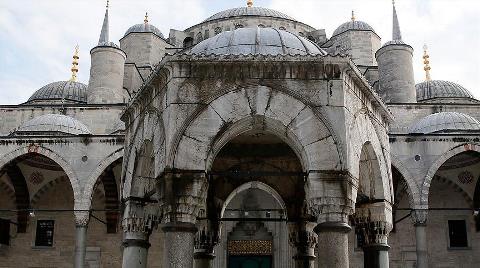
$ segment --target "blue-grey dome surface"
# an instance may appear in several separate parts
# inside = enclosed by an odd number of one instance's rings
[[[213,15],[202,22],[207,22],[211,21],[220,20],[236,17],[250,16],[278,18],[287,20],[296,21],[295,19],[285,14],[271,9],[260,7],[238,7],[240,8],[235,8],[222,11]]]
[[[97,46],[104,47],[108,47],[119,48],[119,46],[113,42],[103,42],[101,43],[100,43],[96,46],[99,47]]]
[[[85,134],[91,134],[90,130],[81,122],[71,117],[63,115],[57,114],[46,114],[34,118],[26,122],[16,129],[15,134],[23,133],[27,134],[40,133],[51,132],[76,135]]]
[[[137,24],[132,26],[128,29],[124,35],[125,36],[126,36],[131,33],[152,33],[164,39],[166,39],[165,38],[161,31],[156,27],[155,26],[148,23],[140,23],[142,24]]]
[[[27,103],[31,102],[42,101],[46,102],[58,100],[63,100],[81,103],[87,103],[86,91],[87,87],[85,84],[73,81],[60,81],[48,84],[36,91],[29,99]]]
[[[475,99],[473,95],[465,88],[458,84],[452,82],[440,80],[431,80],[416,84],[416,88],[417,100],[419,102],[427,101],[432,99],[441,98],[456,98]]]
[[[334,32],[332,36],[335,36],[348,31],[350,30],[365,31],[370,31],[375,32],[373,28],[368,24],[366,22],[360,21],[354,20],[356,21],[351,21],[344,23],[337,28]]]
[[[327,53],[309,40],[289,32],[272,28],[257,28],[240,28],[233,31],[224,32],[203,41],[198,44],[191,49],[190,54],[241,55],[327,55]]]
[[[424,134],[437,133],[460,132],[480,131],[480,122],[474,118],[466,114],[455,112],[441,112],[426,116],[414,124],[410,129],[410,133]]]

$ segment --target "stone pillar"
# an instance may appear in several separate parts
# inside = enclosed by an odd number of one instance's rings
[[[428,268],[428,251],[427,240],[426,225],[428,213],[428,209],[418,209],[412,211],[411,215],[415,228],[416,242],[417,268]]]
[[[352,228],[347,223],[343,222],[325,222],[318,225],[315,230],[318,236],[318,268],[349,268],[348,240],[348,234]]]
[[[317,244],[318,238],[317,234],[313,231],[313,227],[317,224],[308,222],[303,222],[289,225],[290,231],[289,241],[296,249],[296,253],[294,257],[295,263],[296,263],[295,268],[313,268],[316,256],[315,255],[315,248]]]
[[[85,267],[86,246],[87,240],[87,233],[90,214],[88,211],[79,211],[75,213],[75,224],[76,228],[75,237],[75,257],[74,268],[81,268]]]
[[[382,222],[367,222],[361,223],[356,225],[356,233],[363,238],[364,244],[362,247],[364,252],[364,267],[379,268],[389,268],[389,260],[388,251],[390,247],[388,246],[387,241],[388,235],[391,229],[388,223]]]
[[[359,181],[347,172],[337,171],[309,171],[308,182],[306,189],[307,197],[307,213],[316,219],[318,224],[314,230],[318,236],[318,268],[349,268],[348,240],[348,234],[352,228],[348,224],[349,215],[353,214],[354,202]]]
[[[389,268],[389,258],[388,251],[390,247],[388,245],[388,237],[393,227],[392,218],[392,211],[390,203],[383,201],[385,202],[381,202],[361,204],[356,208],[356,212],[354,217],[356,234],[362,237],[363,243],[362,247],[364,252],[364,267],[375,268]]]
[[[127,201],[126,207],[122,223],[124,233],[123,246],[123,256],[122,267],[127,268],[147,268],[148,250],[150,246],[149,239],[152,230],[157,223],[157,214],[152,212],[152,207],[145,207],[142,203],[131,201]]]
[[[205,217],[206,203],[206,199],[208,187],[208,182],[204,172],[198,171],[165,171],[159,182],[158,188],[160,208],[163,214],[162,223],[163,221],[162,229],[165,234],[164,261],[164,268],[192,268],[194,257],[194,241],[197,230],[196,223],[198,216]]]
[[[194,268],[213,268],[213,261],[215,257],[214,250],[215,245],[218,243],[218,235],[214,232],[209,231],[204,229],[196,233],[194,244]]]

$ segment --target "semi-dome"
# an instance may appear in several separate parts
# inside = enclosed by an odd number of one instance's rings
[[[153,25],[147,22],[145,23],[137,24],[132,26],[128,29],[124,35],[124,37],[131,33],[152,33],[162,38],[163,39],[165,39],[164,35],[162,33],[158,28]]]
[[[480,131],[480,122],[476,119],[466,114],[455,112],[441,112],[426,116],[414,124],[410,129],[410,133],[422,134],[439,133],[463,132]]]
[[[87,101],[86,92],[87,86],[83,83],[72,81],[61,81],[48,84],[38,90],[28,99],[27,103],[33,103],[44,102],[49,103],[57,101],[62,101],[78,103],[86,103]]]
[[[465,88],[458,84],[449,81],[437,80],[431,80],[416,84],[417,102],[425,102],[437,99],[443,99],[441,100],[452,99],[466,99],[471,101],[475,99],[473,95]]]
[[[14,131],[14,134],[32,135],[55,134],[63,134],[82,135],[91,134],[90,130],[81,122],[71,117],[63,115],[57,114],[46,114],[34,118],[26,122],[19,127]]]
[[[310,41],[295,34],[285,31],[272,28],[240,28],[233,31],[223,32],[215,36],[201,42],[192,48],[190,54],[197,54],[234,55],[247,55],[251,54],[272,55],[326,55],[327,53]]]
[[[213,15],[202,22],[208,22],[218,20],[223,20],[236,17],[268,17],[296,21],[295,19],[283,13],[271,9],[260,7],[241,7],[237,8],[234,8],[222,11]]]
[[[352,20],[353,21],[346,22],[340,25],[334,32],[332,36],[336,36],[340,34],[351,30],[360,31],[370,31],[375,32],[373,28],[368,24],[367,23],[362,21]]]

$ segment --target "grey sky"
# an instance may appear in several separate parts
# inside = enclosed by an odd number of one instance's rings
[[[50,82],[70,79],[71,58],[76,44],[80,44],[80,67],[79,80],[84,83],[88,82],[90,62],[89,50],[97,44],[105,8],[105,0],[0,0],[0,104],[16,104],[24,102],[36,90]],[[416,82],[423,81],[422,48],[424,43],[428,44],[431,57],[432,78],[447,80],[459,83],[471,91],[476,97],[480,99],[480,55],[477,51],[480,46],[480,23],[477,17],[480,12],[480,0],[396,0],[397,4],[403,39],[415,48],[414,64]],[[117,43],[124,33],[131,25],[142,22],[146,10],[150,14],[150,22],[156,26],[167,36],[170,28],[182,30],[221,10],[245,5],[247,0],[183,0],[179,1],[163,0],[111,0],[110,17],[110,39]],[[369,23],[382,38],[382,43],[391,39],[392,11],[391,0],[255,0],[255,5],[272,8],[287,14],[316,28],[325,28],[328,36],[342,23],[350,19],[351,11],[355,10],[357,19]]]

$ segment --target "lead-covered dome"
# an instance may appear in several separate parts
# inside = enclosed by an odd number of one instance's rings
[[[417,99],[418,102],[441,101],[445,101],[448,102],[455,101],[455,102],[461,99],[471,102],[472,101],[476,102],[474,96],[465,88],[458,84],[452,82],[440,80],[434,80],[430,81],[426,81],[415,85],[416,89]]]
[[[26,122],[19,127],[14,131],[14,135],[49,135],[54,134],[69,135],[67,134],[76,135],[84,135],[91,134],[90,130],[81,122],[71,117],[63,115],[57,114],[46,114],[34,118]]]
[[[272,28],[257,28],[240,28],[233,31],[223,32],[211,38],[202,41],[191,49],[190,54],[241,55],[294,55],[326,55],[327,53],[310,41],[295,34],[285,31]]]
[[[414,124],[410,129],[410,133],[421,134],[439,133],[466,132],[476,132],[480,131],[480,122],[474,118],[466,114],[455,112],[441,112],[426,116]]]
[[[351,30],[360,31],[371,31],[375,33],[374,29],[370,25],[365,22],[361,21],[353,20],[348,22],[347,22],[340,25],[334,32],[332,36],[336,36],[343,33]]]
[[[295,19],[283,13],[271,9],[260,7],[241,7],[237,8],[234,8],[222,11],[213,15],[202,22],[208,22],[218,20],[223,20],[236,17],[267,17],[283,19],[287,20],[296,21]]]
[[[162,33],[158,28],[153,25],[149,24],[148,22],[144,23],[138,24],[132,26],[125,32],[124,37],[131,33],[152,33],[162,38],[163,39],[165,39],[164,35]]]
[[[36,91],[28,100],[25,104],[38,103],[54,103],[58,101],[62,102],[85,103],[87,102],[86,91],[87,87],[85,84],[73,81],[61,81],[48,84]]]

